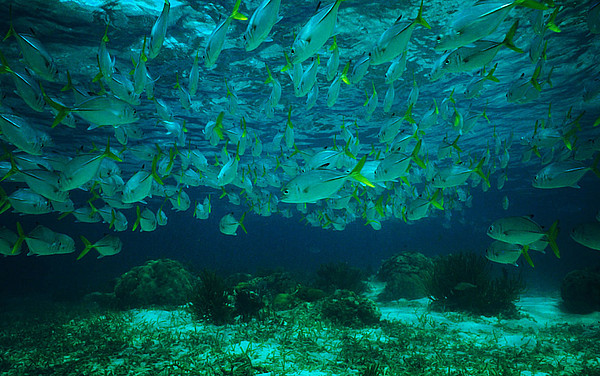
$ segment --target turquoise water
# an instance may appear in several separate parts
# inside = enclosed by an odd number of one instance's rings
[[[0,32],[13,30],[1,44],[0,86],[2,177],[0,287],[4,328],[1,340],[0,370],[13,374],[165,374],[366,374],[370,366],[373,374],[581,374],[599,369],[592,356],[597,335],[596,315],[576,316],[560,311],[559,290],[566,273],[598,264],[600,113],[598,4],[578,1],[524,2],[541,10],[506,2],[425,1],[418,24],[419,1],[347,1],[332,5],[313,1],[282,1],[271,30],[259,47],[247,52],[243,41],[250,20],[233,12],[235,1],[170,1],[164,42],[153,45],[159,32],[151,30],[164,8],[163,1],[0,1]],[[528,250],[535,268],[522,256],[516,266],[485,260],[491,276],[521,277],[528,287],[516,307],[522,316],[506,320],[430,310],[427,299],[371,302],[385,321],[358,330],[322,319],[324,302],[297,297],[304,286],[320,288],[318,272],[336,265],[356,267],[368,285],[361,296],[375,301],[384,284],[374,276],[384,261],[403,251],[419,252],[432,259],[465,251],[483,257],[493,240],[487,233],[490,225],[501,218],[531,216],[540,239],[555,243],[560,252]],[[246,291],[261,298],[260,312],[249,321],[236,313],[224,328],[189,312],[194,304],[184,299],[165,309],[161,300],[139,305],[114,305],[119,277],[134,267],[157,259],[173,259],[185,264],[194,286],[201,270],[215,270],[226,279],[228,305]],[[435,47],[465,24],[479,30],[498,23],[479,39],[445,51]],[[406,47],[388,46],[394,53],[375,64],[387,30],[400,30]],[[550,166],[562,173],[553,188],[534,187],[534,178]],[[304,61],[288,67],[286,59],[299,59],[298,41],[324,40]],[[183,285],[159,273],[149,279],[158,292],[171,282],[179,295]],[[285,274],[288,289],[276,290],[255,281]],[[239,13],[250,18],[261,1],[241,1]],[[229,25],[216,61],[214,46],[222,24]],[[406,65],[391,85],[386,75],[391,64]],[[591,225],[591,242],[575,241],[584,223]],[[319,11],[326,15],[317,30],[304,28]],[[454,292],[479,288],[473,280],[459,280]],[[390,158],[396,158],[396,175],[381,175]],[[49,187],[63,199],[51,201],[38,193]],[[94,333],[102,333],[113,341],[95,343]],[[14,338],[27,339],[11,353]],[[337,101],[328,92],[339,83]],[[93,347],[101,347],[100,356],[89,355]],[[326,299],[337,299],[332,290],[324,292]],[[308,72],[315,67],[314,85]],[[119,162],[106,157],[109,149]],[[487,76],[479,88],[473,83]],[[72,167],[85,159],[82,169]]]
[[[375,47],[380,36],[402,15],[400,22],[416,18],[419,3],[344,1],[339,7],[335,29],[318,52],[316,103],[308,107],[306,95],[297,97],[289,70],[282,72],[296,36],[318,8],[315,2],[282,2],[277,23],[257,49],[245,52],[242,36],[249,21],[232,19],[219,57],[209,70],[202,61],[211,32],[233,11],[233,2],[171,3],[165,39],[157,56],[146,60],[148,76],[139,96],[129,99],[138,119],[123,125],[92,127],[74,92],[65,87],[69,78],[82,95],[92,97],[117,94],[106,78],[98,79],[98,52],[103,42],[114,63],[114,76],[133,83],[142,48],[164,6],[158,2],[101,2],[3,3],[2,24],[22,34],[32,34],[47,51],[58,73],[54,81],[38,79],[48,96],[74,112],[75,128],[61,124],[51,129],[58,106],[42,102],[40,112],[33,110],[16,92],[14,74],[2,74],[2,113],[20,116],[32,129],[49,137],[33,167],[18,157],[28,155],[11,138],[3,140],[6,153],[3,170],[10,170],[9,153],[21,168],[45,168],[60,176],[64,160],[86,152],[100,154],[107,142],[123,161],[109,166],[105,158],[101,171],[69,193],[73,208],[54,207],[50,213],[20,215],[9,209],[2,214],[2,224],[17,234],[16,221],[28,235],[39,224],[71,237],[75,243],[73,254],[25,257],[28,250],[2,261],[8,280],[13,272],[26,290],[44,291],[76,285],[82,290],[102,284],[147,259],[171,257],[205,267],[235,272],[280,267],[309,271],[326,262],[343,261],[374,270],[382,260],[399,251],[414,250],[433,256],[467,249],[483,255],[491,240],[485,233],[492,222],[503,217],[529,215],[547,231],[554,221],[559,220],[558,246],[562,251],[560,260],[550,253],[534,255],[536,268],[520,267],[534,286],[555,289],[566,271],[598,261],[596,252],[571,240],[569,231],[582,222],[594,222],[599,208],[598,178],[588,171],[574,188],[539,189],[532,186],[533,177],[547,164],[575,159],[584,167],[592,167],[598,152],[598,81],[597,76],[598,36],[589,32],[596,17],[588,4],[560,1],[554,22],[561,30],[536,34],[553,16],[554,8],[542,11],[516,6],[484,40],[502,41],[515,21],[519,23],[512,41],[523,53],[502,47],[484,70],[499,81],[488,80],[477,97],[467,98],[465,91],[470,82],[481,74],[481,69],[446,74],[432,82],[431,71],[445,52],[435,50],[437,36],[448,34],[466,7],[459,2],[427,2],[422,13],[431,30],[416,24],[406,47],[406,70],[393,84],[395,95],[388,112],[383,103],[390,86],[384,79],[390,63],[369,66],[364,78],[341,86],[338,100],[329,108],[327,69],[334,37],[339,51],[338,76],[348,62],[350,81],[356,64]],[[362,174],[374,181],[373,171],[393,147],[415,157],[403,175],[391,181],[376,181],[373,189],[350,179],[326,199],[300,204],[282,202],[284,186],[323,161],[309,158],[325,148],[335,153],[336,176],[343,176],[363,157],[367,158]],[[106,165],[126,183],[137,171],[152,171],[153,158],[164,185],[152,182],[152,196],[137,197],[132,204],[119,203],[121,186],[100,185]],[[84,248],[80,235],[94,243],[108,233],[121,238],[122,252],[96,260],[96,249],[76,263],[75,258]],[[168,223],[148,232],[131,231],[136,221],[136,208],[165,212]],[[10,69],[21,73],[28,64],[14,35],[2,43],[1,50]],[[433,184],[432,176],[453,166],[470,176],[462,185],[440,189]],[[71,215],[60,216],[73,209],[87,210],[105,208],[106,223],[85,223]],[[237,148],[239,160],[234,182],[220,186],[216,177]],[[231,211],[236,221],[244,215],[244,231],[238,227],[236,238],[219,232],[219,220]],[[188,91],[190,72],[198,52],[198,91],[182,104],[176,82]],[[383,140],[377,134],[393,119],[405,117],[396,133],[409,137],[404,142]],[[265,64],[282,86],[281,99],[273,109],[266,105],[272,89]],[[506,98],[511,88],[522,81],[532,97],[518,103]],[[1,183],[8,196],[28,185],[15,174]],[[223,135],[211,144],[206,125],[216,121],[222,113]],[[422,198],[429,206],[420,219],[410,219],[409,209]],[[125,231],[113,232],[112,208],[126,216]],[[161,122],[155,103],[159,98],[172,113],[172,123]],[[427,126],[424,118],[435,102],[441,111],[434,125]],[[259,3],[242,2],[240,12],[250,17]],[[490,187],[473,169],[479,162]],[[211,210],[194,208],[210,197]],[[313,61],[309,58],[301,64],[305,72]],[[540,92],[528,81],[535,75]],[[535,50],[544,45],[545,59]],[[377,91],[377,106],[369,113]]]

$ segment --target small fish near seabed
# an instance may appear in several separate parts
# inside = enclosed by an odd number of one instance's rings
[[[220,232],[226,235],[231,235],[233,236],[237,235],[237,230],[240,226],[244,232],[247,233],[246,229],[243,223],[246,213],[242,214],[241,218],[238,220],[235,218],[233,213],[229,213],[224,215],[219,222],[219,228]]]
[[[591,249],[596,250],[600,250],[600,222],[588,222],[577,225],[573,228],[570,234],[571,238],[580,244]]]
[[[558,221],[554,222],[548,231],[544,231],[542,227],[532,219],[532,216],[522,216],[518,217],[507,217],[496,220],[488,227],[487,235],[494,239],[507,243],[525,246],[521,252],[530,265],[533,266],[533,262],[528,252],[529,247],[531,244],[541,240],[547,241],[557,258],[560,258],[560,255],[556,240],[558,233]]]

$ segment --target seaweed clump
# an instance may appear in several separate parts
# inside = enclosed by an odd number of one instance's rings
[[[230,290],[225,283],[224,279],[211,271],[205,270],[200,275],[200,280],[194,291],[191,301],[191,309],[194,314],[200,318],[205,319],[217,325],[222,325],[232,322],[234,310],[233,304],[230,298]]]
[[[375,325],[380,322],[381,313],[374,302],[369,299],[360,296],[351,291],[343,290],[338,290],[335,294],[324,299],[321,303],[320,307],[321,315],[335,324],[354,328],[358,328]]]
[[[360,269],[350,266],[346,263],[341,262],[339,263],[332,263],[322,264],[317,271],[316,287],[320,288],[326,292],[331,293],[338,289],[347,290],[357,293],[361,293],[367,291],[367,286],[364,281],[365,275]]]
[[[462,311],[485,316],[500,316],[508,318],[518,317],[518,311],[515,303],[526,286],[520,277],[510,277],[504,268],[502,277],[492,278],[490,266],[484,257],[471,253],[459,253],[440,257],[435,261],[433,271],[426,283],[427,292],[432,301],[431,308],[439,310]]]

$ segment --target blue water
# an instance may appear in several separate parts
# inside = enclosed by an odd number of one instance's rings
[[[580,182],[581,188],[535,189],[530,181],[543,166],[535,155],[529,162],[520,162],[527,148],[518,141],[532,134],[536,120],[546,119],[550,103],[553,122],[559,130],[570,107],[574,117],[582,113],[578,140],[600,137],[600,127],[591,127],[600,114],[600,97],[585,103],[582,98],[583,86],[598,80],[600,36],[590,34],[585,21],[589,5],[582,2],[557,1],[561,8],[557,19],[562,33],[547,32],[547,68],[553,67],[552,86],[544,85],[539,98],[525,105],[506,102],[507,89],[523,72],[530,77],[535,67],[526,55],[503,49],[496,55],[498,84],[489,83],[480,98],[466,100],[461,94],[476,72],[449,75],[433,83],[427,78],[433,64],[442,54],[433,50],[437,35],[447,30],[448,20],[464,3],[459,1],[425,3],[424,14],[433,30],[416,27],[409,44],[407,70],[396,84],[396,98],[392,112],[403,114],[414,77],[421,92],[413,113],[417,120],[428,110],[434,97],[439,103],[454,89],[459,111],[486,109],[491,124],[482,119],[474,130],[462,136],[459,143],[464,155],[478,160],[494,142],[493,133],[504,139],[514,137],[507,173],[509,179],[501,191],[494,186],[502,169],[492,171],[490,191],[465,186],[473,197],[471,207],[459,206],[448,220],[441,211],[431,210],[429,217],[409,224],[388,215],[377,232],[359,217],[341,232],[308,226],[293,204],[278,203],[278,209],[293,208],[293,218],[285,218],[275,211],[269,218],[248,212],[244,224],[248,232],[229,237],[219,232],[219,219],[230,211],[238,218],[251,207],[246,203],[232,206],[226,198],[219,200],[220,190],[206,186],[183,188],[192,200],[192,207],[184,212],[173,212],[165,205],[169,223],[149,233],[130,232],[136,210],[125,210],[129,223],[128,231],[115,234],[125,243],[119,255],[97,259],[94,251],[78,262],[74,260],[82,247],[80,234],[93,241],[112,231],[107,224],[76,223],[71,215],[58,221],[58,212],[36,216],[6,212],[0,216],[0,224],[14,230],[18,220],[28,232],[39,223],[75,238],[77,253],[37,257],[24,255],[0,258],[0,291],[5,295],[36,293],[75,295],[106,288],[115,277],[149,259],[172,258],[194,266],[227,272],[248,272],[279,267],[309,274],[322,263],[343,261],[375,272],[383,260],[400,251],[419,251],[430,257],[465,250],[483,253],[491,240],[485,230],[494,220],[507,216],[533,214],[536,221],[547,228],[558,218],[561,230],[558,240],[562,258],[556,259],[553,254],[535,255],[536,268],[532,269],[521,260],[518,268],[528,280],[531,288],[554,290],[568,271],[598,263],[598,253],[573,242],[568,233],[579,222],[593,221],[600,207],[599,179],[590,172]],[[158,57],[148,62],[148,69],[156,81],[155,94],[170,106],[178,120],[187,120],[187,144],[204,152],[211,164],[225,144],[222,140],[217,147],[209,146],[201,130],[224,109],[225,77],[238,96],[238,113],[225,116],[226,126],[236,126],[243,115],[252,134],[258,134],[266,148],[261,157],[274,167],[276,154],[290,155],[294,150],[269,151],[269,143],[278,132],[283,134],[290,104],[297,145],[301,150],[333,145],[333,135],[339,135],[340,125],[358,122],[362,156],[374,148],[386,151],[376,138],[380,125],[390,117],[380,106],[388,86],[382,80],[388,64],[371,67],[363,80],[352,86],[343,85],[339,100],[331,110],[324,103],[329,84],[324,75],[330,39],[321,50],[318,105],[306,111],[305,98],[295,98],[288,74],[275,73],[283,87],[283,97],[271,120],[259,111],[271,88],[263,83],[266,77],[264,62],[276,73],[285,63],[282,50],[289,51],[294,35],[315,11],[317,1],[283,1],[280,13],[282,20],[274,26],[270,41],[250,53],[242,49],[240,37],[247,23],[234,20],[227,36],[227,42],[214,70],[200,69],[200,83],[192,111],[181,108],[174,86],[176,71],[184,83],[197,49],[202,51],[218,17],[229,14],[233,1],[195,2],[173,2],[167,38]],[[96,53],[107,19],[111,19],[108,48],[122,74],[132,69],[131,58],[139,55],[143,36],[148,34],[163,5],[161,0],[134,3],[110,2],[88,7],[74,2],[1,2],[0,25],[3,32],[11,21],[17,31],[26,32],[31,28],[55,60],[60,71],[60,82],[44,84],[47,91],[69,102],[72,96],[60,92],[68,70],[75,83],[97,91],[90,81],[97,74]],[[418,1],[345,1],[340,8],[335,36],[340,47],[340,70],[348,60],[352,64],[373,46],[380,34],[402,14],[409,20],[417,14]],[[46,149],[47,154],[74,156],[77,149],[105,144],[109,136],[115,146],[113,130],[107,127],[87,131],[87,122],[78,118],[76,130],[60,126],[51,130],[52,114],[32,112],[15,93],[10,75],[0,76],[3,112],[15,112],[49,133],[55,143]],[[145,136],[131,145],[159,143],[167,148],[174,142],[156,122],[154,104],[143,95],[141,104],[136,107]],[[533,36],[530,10],[516,9],[488,39],[501,40],[514,20],[520,20],[515,44],[526,50]],[[457,134],[448,122],[440,119],[437,125],[425,132],[423,146],[434,162],[438,146],[446,135],[453,140]],[[210,193],[214,207],[209,219],[202,221],[192,218],[194,200],[201,201]],[[368,121],[364,112],[365,90],[370,94],[374,83],[381,103]],[[127,153],[121,166],[124,181],[146,163]],[[0,45],[0,49],[13,64],[19,64],[16,43],[13,37]],[[71,195],[77,206],[84,205],[89,193],[77,192]],[[258,1],[243,2],[240,10],[250,16]],[[248,149],[239,164],[247,166],[257,162]],[[145,200],[154,211],[162,204],[162,197]],[[8,194],[24,183],[1,182]],[[504,211],[500,202],[505,194],[510,198],[510,208]],[[280,169],[276,171],[283,183],[291,180]],[[270,192],[281,197],[280,188],[269,187]],[[558,144],[555,159],[566,148]],[[12,5],[12,22],[7,8]],[[236,152],[230,143],[229,153]]]

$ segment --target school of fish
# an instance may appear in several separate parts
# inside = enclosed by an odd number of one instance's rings
[[[501,189],[510,178],[508,165],[535,162],[539,171],[530,177],[529,189],[574,189],[585,175],[600,175],[600,120],[583,116],[586,108],[600,104],[600,77],[589,74],[580,97],[572,98],[570,107],[557,110],[549,100],[542,103],[547,110],[536,115],[527,134],[513,133],[487,106],[496,99],[486,96],[486,89],[502,87],[506,94],[502,100],[513,108],[539,103],[543,92],[554,88],[552,58],[555,40],[567,27],[583,29],[589,40],[600,40],[600,3],[586,4],[583,19],[571,20],[573,4],[549,0],[480,0],[457,6],[441,17],[424,1],[398,7],[397,19],[367,19],[355,15],[367,2],[343,0],[319,4],[311,13],[293,14],[303,21],[292,27],[286,19],[297,3],[283,0],[223,1],[205,5],[220,15],[205,19],[206,28],[187,40],[180,39],[187,12],[197,12],[197,5],[165,0],[161,10],[145,9],[146,31],[134,36],[113,14],[119,10],[95,9],[104,13],[92,55],[85,62],[62,52],[58,58],[34,30],[15,26],[19,9],[6,9],[12,19],[0,49],[0,135],[3,151],[0,166],[0,210],[27,215],[55,214],[58,220],[71,215],[79,222],[105,223],[108,231],[152,231],[167,224],[169,210],[182,211],[199,220],[210,218],[215,200],[233,209],[219,220],[220,233],[236,236],[247,215],[292,217],[299,214],[309,225],[340,231],[356,220],[378,231],[389,218],[412,222],[436,215],[451,219],[453,213],[472,205],[472,190]],[[559,217],[546,230],[529,215],[500,217],[489,226],[487,233],[494,241],[484,253],[490,261],[516,265],[520,255],[533,267],[530,251],[543,252],[549,246],[558,258]],[[94,249],[100,257],[119,254],[124,244],[112,233],[92,242],[82,235],[80,248],[72,237],[41,225],[27,230],[18,221],[13,228],[0,227],[0,255],[18,255],[25,244],[29,254],[46,255],[79,252],[78,260]],[[570,230],[571,239],[591,249],[600,250],[600,215]],[[496,73],[513,60],[526,61],[528,69],[519,76],[501,77]],[[127,56],[112,48],[113,39],[132,38]],[[425,97],[429,85],[447,82],[446,89]],[[54,144],[60,137],[72,139],[70,150]],[[428,49],[434,61],[421,56],[415,45]],[[348,43],[353,33],[363,36],[359,45]],[[505,211],[510,207],[507,194],[500,203]],[[186,69],[171,69],[182,59]],[[488,147],[473,147],[473,138]]]

